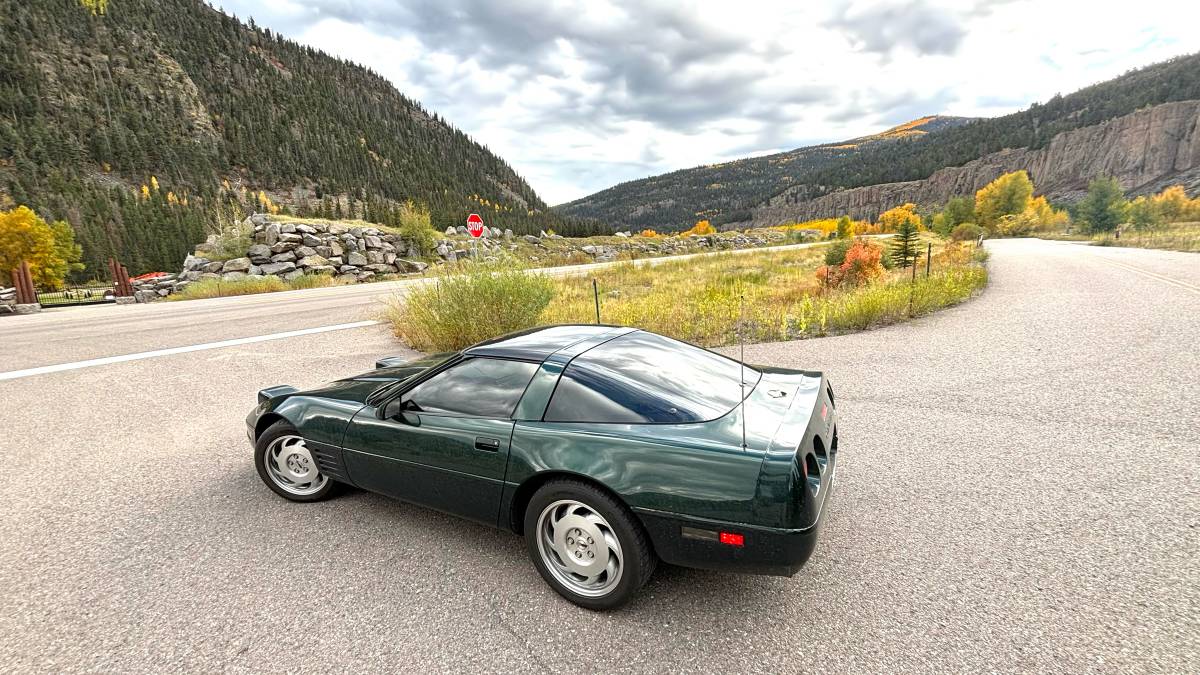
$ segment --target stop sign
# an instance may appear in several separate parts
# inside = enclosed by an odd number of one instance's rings
[[[481,237],[483,233],[484,225],[482,218],[478,214],[472,213],[467,217],[467,227],[470,234],[476,238]]]

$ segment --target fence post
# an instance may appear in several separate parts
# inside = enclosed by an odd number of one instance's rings
[[[601,322],[600,313],[600,306],[598,292],[598,284],[597,280],[593,277],[592,282],[594,294],[595,307],[596,319],[596,323],[598,326]]]
[[[926,275],[927,279],[930,275],[931,263],[931,259],[932,243],[928,241],[927,246],[927,254]]]

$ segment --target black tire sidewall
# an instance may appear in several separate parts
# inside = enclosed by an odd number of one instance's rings
[[[279,487],[269,475],[266,466],[266,453],[271,443],[278,438],[285,435],[300,435],[296,429],[285,421],[279,421],[267,428],[258,438],[255,444],[255,454],[254,463],[261,480],[274,492],[288,501],[303,503],[320,501],[329,497],[335,487],[335,481],[331,479],[327,480],[326,485],[319,491],[310,495],[296,495],[288,492]]]
[[[564,598],[580,606],[593,610],[605,610],[617,608],[628,602],[644,584],[653,569],[653,565],[644,565],[645,554],[638,548],[647,546],[647,538],[632,513],[607,493],[583,482],[564,480],[549,483],[538,490],[531,499],[526,509],[524,520],[524,534],[528,551],[536,569],[545,581]],[[547,567],[541,556],[537,542],[537,522],[541,512],[550,504],[561,499],[571,499],[582,503],[595,510],[606,519],[616,533],[624,555],[622,577],[613,591],[603,597],[595,598],[578,595],[559,581]]]

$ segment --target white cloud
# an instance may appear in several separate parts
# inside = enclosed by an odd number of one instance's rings
[[[924,114],[994,115],[1010,112],[1149,63],[1200,49],[1200,4],[1147,0],[1109,12],[1102,3],[1019,0],[921,0],[841,3],[566,0],[555,2],[467,0],[220,0],[213,3],[321,50],[367,65],[507,159],[550,204],[571,200],[619,182],[670,170],[867,134]]]

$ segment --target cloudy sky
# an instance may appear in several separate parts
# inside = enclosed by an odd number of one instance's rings
[[[939,113],[977,116],[1002,114],[1172,56],[1200,50],[1200,3],[1164,0],[1113,3],[1009,0],[856,2],[619,0],[212,0],[212,4],[324,51],[368,66],[508,160],[551,205],[569,201],[620,182],[671,170],[872,133],[919,116]]]

